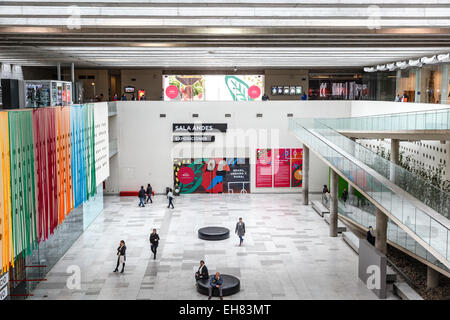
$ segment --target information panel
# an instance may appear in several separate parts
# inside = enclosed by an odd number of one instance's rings
[[[272,149],[256,149],[256,180],[255,187],[272,187]]]
[[[291,150],[291,187],[301,187],[302,185],[302,175],[303,153],[303,149],[299,148],[296,148]]]
[[[290,187],[290,149],[274,149],[274,187]]]
[[[108,122],[108,106],[106,102],[103,103],[98,103],[94,104],[94,123],[95,127],[94,131],[95,137],[95,151],[96,181],[97,185],[107,179],[109,175],[109,145]]]

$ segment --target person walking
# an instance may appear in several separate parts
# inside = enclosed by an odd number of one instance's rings
[[[140,201],[139,204],[140,207],[145,207],[145,202],[146,192],[143,186],[141,186],[141,188],[138,193],[139,201]]]
[[[154,227],[153,231],[150,236],[151,250],[154,256],[154,261],[156,258],[157,248],[159,244],[159,240],[160,240],[159,236],[157,233],[155,228]]]
[[[342,193],[342,199],[344,203],[344,207],[346,204],[346,202],[348,198],[348,192],[346,188],[345,187]]]
[[[366,236],[366,240],[371,244],[374,246],[375,246],[375,239],[376,239],[374,230],[373,230],[372,226],[369,226]]]
[[[171,205],[173,210],[174,209],[173,200],[173,193],[172,189],[169,189],[168,194],[167,192],[167,197],[169,201],[169,204],[167,208],[170,208]]]
[[[152,188],[151,184],[148,184],[146,192],[147,196],[147,198],[146,203],[148,203],[149,199],[151,204],[153,202],[151,197],[152,195]]]
[[[211,276],[210,280],[209,293],[208,300],[210,300],[212,295],[212,291],[215,287],[216,288],[219,290],[219,296],[220,300],[223,300],[222,291],[223,279],[220,273],[219,272],[215,272],[217,273],[213,276]]]
[[[123,93],[121,99],[121,101],[127,101],[127,97],[125,93]]]
[[[243,242],[243,237],[245,234],[245,224],[240,216],[239,221],[236,225],[235,232],[238,236],[240,240],[239,246],[241,246]]]
[[[117,254],[118,258],[117,261],[117,265],[114,271],[114,272],[118,272],[119,265],[122,264],[122,269],[120,273],[123,273],[124,271],[125,264],[126,258],[126,248],[124,240],[121,240],[120,243],[119,247],[117,249]]]

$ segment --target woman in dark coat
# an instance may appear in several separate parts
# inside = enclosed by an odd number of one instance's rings
[[[118,255],[116,270],[115,268],[114,272],[118,272],[119,265],[122,264],[122,268],[121,273],[125,272],[124,271],[125,264],[126,258],[126,248],[124,240],[120,240],[120,245],[117,250],[117,257]]]

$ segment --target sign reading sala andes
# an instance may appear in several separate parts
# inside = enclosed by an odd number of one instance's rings
[[[203,124],[199,123],[174,123],[173,126],[173,132],[215,132],[213,131],[226,132],[227,130],[227,123],[207,123]]]

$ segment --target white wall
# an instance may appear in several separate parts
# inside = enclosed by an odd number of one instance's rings
[[[173,186],[173,169],[172,153],[177,154],[180,150],[185,151],[192,145],[198,149],[193,157],[207,157],[214,153],[216,157],[227,156],[246,156],[250,158],[251,166],[251,192],[300,192],[302,188],[255,188],[255,169],[254,164],[256,148],[277,147],[295,148],[302,147],[301,142],[292,134],[288,130],[288,113],[292,113],[294,117],[310,118],[315,117],[346,117],[350,116],[351,107],[349,101],[280,101],[258,102],[199,102],[119,101],[118,106],[118,135],[119,139],[118,168],[117,172],[111,169],[111,176],[119,174],[117,190],[112,192],[127,191],[137,191],[139,187],[150,182],[157,193],[163,192],[167,186]],[[228,123],[228,132],[224,134],[216,133],[216,142],[210,143],[172,143],[172,123],[192,123],[192,122],[215,123]],[[310,161],[310,192],[321,192],[323,184],[328,182],[328,168],[312,154]],[[221,138],[228,138],[239,131],[242,130],[248,134],[254,134],[258,136],[255,145],[238,146],[233,150],[223,150],[220,143]],[[263,118],[257,118],[256,113],[263,113]],[[159,118],[162,113],[166,114],[166,118]],[[193,118],[192,113],[197,113],[199,117]],[[231,118],[225,118],[226,113],[231,114]]]
[[[251,102],[204,102],[118,101],[117,131],[119,151],[116,161],[111,161],[111,172],[107,192],[116,193],[123,191],[137,191],[138,186],[151,182],[156,193],[161,193],[168,186],[173,186],[172,158],[184,152],[186,158],[194,158],[214,156],[221,157],[249,157],[251,164],[251,193],[267,192],[300,192],[302,188],[255,188],[255,168],[254,164],[256,148],[293,148],[302,146],[300,141],[288,131],[288,113],[292,113],[294,117],[306,118],[359,116],[439,109],[443,106],[438,104],[404,103],[377,101],[283,101]],[[216,143],[172,143],[172,123],[191,123],[193,122],[214,123],[228,123],[228,130],[226,134],[216,132]],[[328,183],[328,168],[311,153],[310,166],[310,192],[321,192],[323,184]],[[231,137],[239,131],[243,134],[254,134],[258,137],[254,145],[236,146],[233,150],[224,149],[220,141]],[[257,118],[256,113],[263,113],[263,118]],[[191,116],[195,113],[199,114],[198,119]],[[192,151],[195,153],[186,155],[185,151]],[[231,114],[231,118],[225,118],[226,113]],[[160,118],[160,114],[166,114],[166,118]]]

